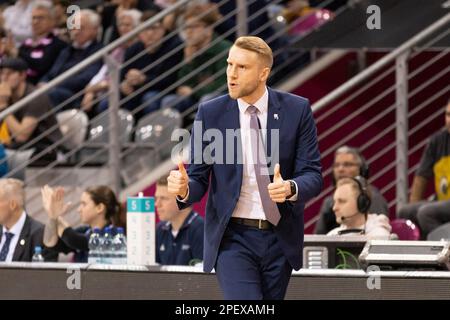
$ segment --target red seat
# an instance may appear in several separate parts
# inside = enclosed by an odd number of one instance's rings
[[[399,240],[420,240],[420,231],[418,227],[410,220],[400,219],[395,219],[390,222],[392,228],[391,232],[396,234],[398,236]]]

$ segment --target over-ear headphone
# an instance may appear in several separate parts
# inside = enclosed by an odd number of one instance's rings
[[[359,156],[361,164],[360,167],[360,173],[359,175],[365,179],[369,179],[369,167],[363,155],[356,149],[355,150]]]
[[[371,205],[371,200],[367,190],[367,183],[364,177],[360,176],[357,176],[350,179],[354,180],[357,183],[360,193],[358,196],[357,201],[357,205],[358,211],[365,214],[368,213],[369,209]]]

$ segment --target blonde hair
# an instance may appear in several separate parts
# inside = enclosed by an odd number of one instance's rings
[[[233,45],[239,48],[251,51],[257,53],[262,59],[265,65],[270,69],[272,68],[273,64],[273,54],[271,49],[267,43],[262,39],[258,37],[254,36],[243,36],[238,38],[237,38]]]
[[[360,189],[357,182],[353,179],[351,178],[345,177],[343,178],[342,178],[337,181],[336,188],[342,186],[346,185],[350,185],[352,189],[353,190],[355,191],[355,195],[359,195],[360,193]]]
[[[6,178],[4,179],[0,179],[0,197],[6,198],[8,200],[15,200],[20,207],[23,208],[25,203],[25,196],[24,183],[21,181],[17,179],[10,178]]]
[[[336,188],[345,185],[350,185],[351,187],[355,192],[356,196],[357,196],[365,192],[365,193],[370,200],[372,195],[371,193],[369,188],[368,188],[366,180],[362,177],[358,176],[354,178],[345,177],[338,180],[336,184]],[[360,181],[359,183],[357,182]],[[364,191],[362,190],[365,189]]]

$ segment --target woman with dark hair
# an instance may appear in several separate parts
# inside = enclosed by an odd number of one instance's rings
[[[74,262],[87,262],[88,256],[88,243],[91,232],[95,228],[102,230],[107,227],[116,226],[119,224],[122,207],[113,191],[108,186],[96,186],[87,188],[81,195],[78,211],[83,225],[74,229],[64,220],[62,216],[67,210],[71,204],[64,201],[64,189],[60,187],[53,189],[47,185],[41,189],[43,204],[49,218],[44,231],[44,243],[46,247],[54,251],[66,253],[75,252]]]

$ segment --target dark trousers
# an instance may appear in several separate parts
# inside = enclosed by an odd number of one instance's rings
[[[69,101],[71,102],[66,102],[68,99],[74,96],[74,94],[71,90],[61,87],[55,87],[49,91],[48,95],[54,107],[59,107],[58,112],[65,110],[67,110],[76,107],[74,106],[79,106],[80,101],[80,97],[74,100]],[[60,105],[64,103],[64,104],[61,108]]]
[[[278,240],[273,230],[260,230],[255,228],[237,224],[230,222],[224,234],[219,251],[215,269],[225,299],[232,300],[259,300],[264,299],[279,300],[284,298],[292,271],[292,268],[283,253],[278,243]]]
[[[399,218],[409,219],[419,226],[421,233],[421,237],[425,240],[428,234],[436,228],[445,223],[450,222],[450,200],[446,201],[431,201],[433,202],[426,201],[409,204],[401,208],[398,214]]]

